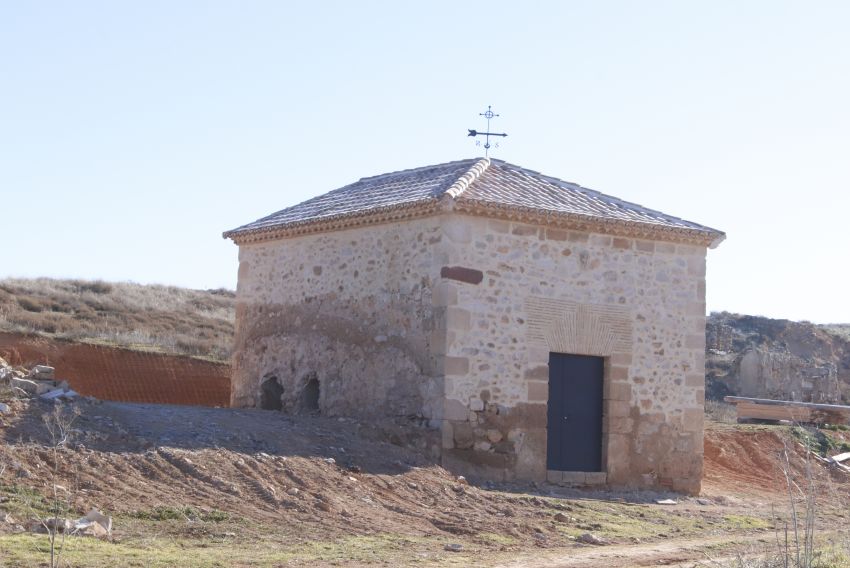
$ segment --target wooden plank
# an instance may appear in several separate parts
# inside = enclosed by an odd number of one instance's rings
[[[838,463],[850,459],[850,452],[846,452],[831,457],[832,460]]]
[[[749,403],[740,403],[736,405],[737,409],[738,418],[749,419],[782,420],[786,420],[802,422],[809,422],[811,415],[810,410],[805,408],[778,407],[776,406],[765,406]]]
[[[726,396],[724,400],[736,405],[739,419],[787,420],[808,423],[850,424],[850,406],[783,401],[742,397]]]
[[[850,412],[850,406],[830,404],[813,403],[767,399],[747,397],[727,396],[723,400],[731,403],[746,402],[757,403],[762,405],[793,406],[816,408],[826,410],[833,410],[845,412]]]

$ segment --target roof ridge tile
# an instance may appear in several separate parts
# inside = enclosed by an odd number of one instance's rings
[[[424,166],[393,171],[375,175],[360,178],[358,182],[378,180],[384,178],[404,174],[408,174],[426,170],[447,167],[467,162],[475,162],[480,159],[474,158],[465,158],[467,159],[456,160],[439,164],[435,164]]]
[[[448,188],[443,193],[454,199],[458,198],[465,191],[479,178],[490,165],[490,160],[486,157],[478,160]]]

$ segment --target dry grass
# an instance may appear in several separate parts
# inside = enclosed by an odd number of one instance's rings
[[[831,334],[839,337],[845,340],[850,340],[850,324],[825,324],[825,325],[818,326]]]
[[[166,352],[206,357],[218,360],[228,359],[231,349],[235,311],[234,292],[227,290],[192,290],[170,286],[40,278],[36,279],[0,279],[0,331],[35,333],[80,341],[95,341],[130,347],[155,348]]]
[[[735,405],[721,401],[706,399],[705,402],[705,412],[706,418],[720,423],[729,424],[737,424],[737,411]]]

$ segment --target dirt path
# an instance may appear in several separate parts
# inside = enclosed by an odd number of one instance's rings
[[[717,562],[726,558],[724,548],[728,549],[731,545],[729,536],[721,537],[717,536],[691,539],[679,539],[640,545],[618,545],[602,547],[585,546],[567,552],[547,552],[524,556],[510,562],[494,565],[493,568],[605,568],[613,566],[702,566],[704,561]],[[761,542],[766,543],[769,539],[766,534],[740,536],[734,539],[734,546],[738,546]]]

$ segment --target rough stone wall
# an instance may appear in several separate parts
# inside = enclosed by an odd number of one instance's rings
[[[435,290],[435,303],[444,307],[445,342],[436,348],[444,354],[445,388],[442,436],[443,464],[486,477],[546,480],[546,412],[549,352],[605,356],[603,419],[603,466],[609,484],[667,488],[698,493],[702,474],[705,324],[705,248],[552,229],[525,224],[455,215],[444,218],[444,237],[438,247],[446,264]]]
[[[240,256],[232,399],[233,406],[264,406],[276,397],[283,411],[295,412],[313,409],[316,403],[323,414],[372,418],[395,417],[431,418],[441,410],[433,408],[441,399],[442,382],[437,362],[431,355],[430,345],[437,315],[432,306],[432,287],[439,274],[433,254],[442,236],[437,218],[423,219],[239,246]],[[271,379],[272,385],[264,401],[262,383]],[[314,388],[318,380],[318,400]]]

